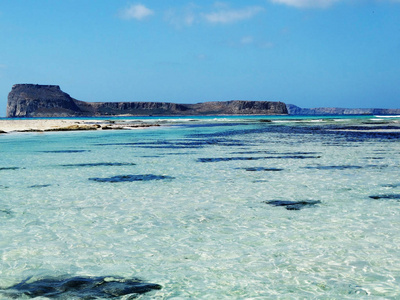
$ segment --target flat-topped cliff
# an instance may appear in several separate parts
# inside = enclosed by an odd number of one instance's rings
[[[288,112],[285,104],[281,102],[261,101],[245,101],[241,100],[208,102],[193,104],[182,104],[163,102],[86,102],[77,100],[61,90],[59,86],[55,85],[15,84],[8,96],[7,113],[7,117],[11,118],[18,117],[76,117],[133,115],[137,116],[158,115],[251,115],[286,115]]]

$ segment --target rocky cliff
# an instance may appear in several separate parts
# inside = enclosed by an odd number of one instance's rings
[[[135,115],[139,116],[150,115],[222,115],[226,114],[235,115],[250,115],[254,114],[263,115],[284,115],[288,113],[285,103],[280,102],[260,101],[244,101],[240,100],[220,102],[209,102],[193,104],[181,104],[160,102],[86,102],[77,100],[72,98],[66,93],[61,90],[59,86],[53,85],[18,84],[13,86],[11,91],[8,96],[7,113],[7,117],[11,118],[18,117],[49,117],[104,116]]]
[[[400,115],[400,109],[391,109],[369,108],[334,108],[330,107],[308,108],[301,108],[295,105],[287,104],[288,113],[291,115],[350,115]]]
[[[53,114],[61,116],[67,116],[75,113],[79,111],[79,109],[74,100],[67,94],[61,91],[60,86],[50,85],[17,84],[13,86],[11,91],[8,96],[7,113],[7,117],[20,117],[43,116]]]

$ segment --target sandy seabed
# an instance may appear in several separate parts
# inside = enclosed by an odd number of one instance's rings
[[[19,132],[34,132],[57,131],[91,130],[100,130],[131,129],[155,126],[159,126],[158,124],[152,123],[145,123],[138,121],[121,120],[117,121],[105,120],[79,120],[57,119],[36,119],[38,120],[31,119],[23,120],[20,119],[16,120],[0,120],[0,133]]]

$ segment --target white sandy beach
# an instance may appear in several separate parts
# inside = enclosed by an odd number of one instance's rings
[[[19,119],[17,120],[0,120],[0,133],[17,132],[33,132],[56,131],[90,130],[131,129],[153,126],[159,126],[156,124],[141,123],[137,121],[131,121],[121,120],[117,122],[108,120],[80,120],[58,119],[29,119],[23,120]]]

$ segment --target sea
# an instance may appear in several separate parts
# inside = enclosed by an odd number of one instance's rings
[[[0,135],[0,299],[51,299],[132,299],[137,297],[141,299],[400,299],[400,116],[253,116],[155,117],[107,118],[116,122],[127,120],[158,126],[128,130],[11,133]],[[93,291],[88,284],[100,286],[108,282],[125,283],[133,279],[145,290],[139,291],[120,286]]]

